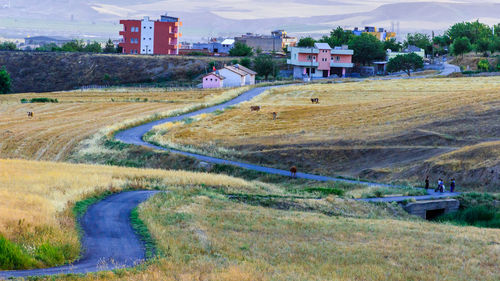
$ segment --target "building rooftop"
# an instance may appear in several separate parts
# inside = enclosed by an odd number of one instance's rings
[[[227,45],[231,45],[235,43],[235,40],[233,39],[226,39],[220,44]]]
[[[257,75],[257,72],[254,71],[241,65],[237,64],[235,65],[234,66],[234,67],[247,73],[251,75]]]
[[[224,68],[235,73],[240,75],[241,76],[246,76],[248,73],[233,66],[225,66]]]
[[[315,47],[318,49],[322,50],[327,49],[332,49],[328,43],[315,43]]]

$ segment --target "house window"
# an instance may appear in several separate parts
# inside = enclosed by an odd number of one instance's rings
[[[311,70],[312,74],[315,74],[316,70],[317,69],[313,68]]]
[[[213,81],[212,77],[210,80],[211,81]]]

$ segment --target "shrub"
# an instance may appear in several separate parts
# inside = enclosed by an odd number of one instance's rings
[[[6,67],[2,67],[1,69],[0,67],[0,94],[6,94],[10,92],[11,90],[11,79],[10,75],[5,68]]]
[[[13,270],[29,268],[34,264],[31,258],[26,254],[16,245],[11,242],[2,236],[0,236],[0,268],[5,269],[15,269]]]
[[[481,59],[478,63],[478,69],[484,71],[488,71],[490,69],[490,65],[488,60],[486,59]]]
[[[23,103],[28,103],[26,102],[33,103],[58,103],[58,100],[56,99],[48,98],[42,97],[44,98],[34,98],[29,100],[29,101],[26,99],[21,99],[22,104]]]
[[[310,187],[312,188],[308,188],[304,189],[305,192],[312,193],[319,193],[322,195],[331,195],[331,194],[339,196],[343,196],[345,192],[344,190],[336,188],[320,187]]]
[[[495,211],[486,207],[487,206],[476,206],[467,209],[463,211],[462,216],[463,220],[469,224],[472,225],[476,224],[477,222],[484,221],[488,221],[492,220],[495,216]]]

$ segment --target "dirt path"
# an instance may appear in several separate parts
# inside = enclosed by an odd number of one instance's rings
[[[135,233],[130,223],[130,212],[140,204],[159,191],[132,191],[113,195],[89,207],[86,213],[81,219],[80,224],[83,232],[82,235],[83,258],[72,264],[59,267],[44,269],[13,271],[0,271],[0,279],[4,279],[12,277],[22,277],[77,273],[85,273],[102,271],[135,266],[145,260],[145,245]]]

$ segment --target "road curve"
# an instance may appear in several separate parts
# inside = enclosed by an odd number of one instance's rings
[[[80,223],[82,230],[82,240],[83,258],[72,264],[53,268],[29,270],[9,271],[0,271],[0,279],[4,279],[12,277],[18,277],[39,276],[74,273],[74,274],[95,272],[135,266],[145,260],[145,245],[139,238],[134,231],[130,223],[130,214],[133,209],[159,191],[131,191],[112,195],[97,203],[89,207],[85,215],[81,218]]]
[[[222,159],[198,154],[161,147],[147,142],[143,140],[143,136],[157,125],[172,122],[180,121],[186,118],[193,117],[202,114],[212,113],[218,110],[223,110],[228,107],[250,100],[273,87],[263,87],[251,89],[234,99],[222,104],[177,116],[159,120],[121,131],[115,135],[116,139],[124,143],[148,147],[154,149],[166,151],[194,158],[201,161],[217,164],[224,164],[261,172],[271,174],[286,176],[290,175],[289,171],[252,164],[229,160]],[[321,181],[332,181],[362,184],[370,186],[385,187],[399,187],[392,185],[353,180],[303,173],[297,173],[297,178]],[[408,199],[425,200],[442,198],[457,195],[457,193],[435,193],[429,190],[428,195],[420,196],[384,198],[370,199],[360,199],[363,201],[371,201],[400,202]],[[280,88],[285,86],[276,86]]]

